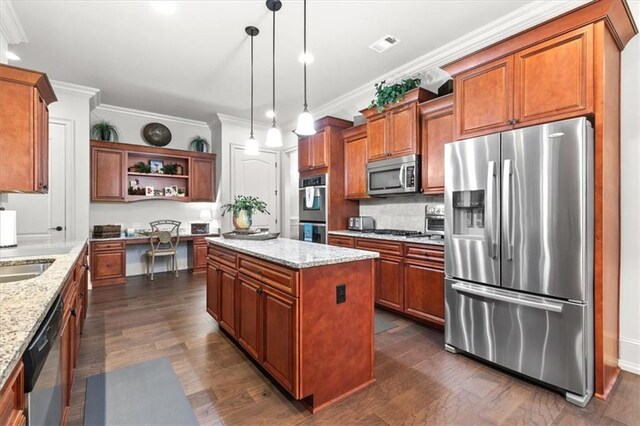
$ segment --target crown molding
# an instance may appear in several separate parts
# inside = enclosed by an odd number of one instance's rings
[[[9,44],[27,43],[28,39],[17,14],[10,0],[0,0],[0,31],[6,38]]]
[[[220,113],[216,113],[213,119],[208,123],[209,127],[215,127],[226,124],[229,125],[233,125],[245,127],[250,127],[251,125],[250,120],[225,114]],[[263,122],[255,121],[254,119],[253,125],[254,129],[264,130],[268,130],[272,125]]]
[[[339,112],[352,111],[356,112],[356,106],[365,104],[373,95],[374,84],[382,80],[393,81],[422,74],[433,68],[440,67],[505,39],[570,11],[589,2],[590,0],[538,1],[530,3],[512,12],[458,38],[378,77],[339,97],[312,110],[315,117],[321,117]],[[297,122],[293,120],[285,124],[284,128],[295,128]]]
[[[100,89],[95,88],[81,85],[54,80],[50,81],[55,92],[60,93],[73,94],[71,95],[82,96],[88,98],[90,103],[90,110],[92,110],[100,104]]]
[[[177,123],[209,128],[208,123],[205,122],[168,115],[128,108],[105,104],[100,104],[95,109],[95,111],[113,112],[116,113],[140,117]]]

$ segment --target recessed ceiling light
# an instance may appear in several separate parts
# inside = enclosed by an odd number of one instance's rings
[[[267,110],[265,114],[267,118],[271,118],[275,117],[275,113],[271,110]]]
[[[14,53],[10,51],[8,51],[6,52],[7,58],[8,60],[17,61],[19,61],[21,58],[17,55]]]
[[[381,53],[387,50],[401,41],[395,37],[388,34],[375,42],[368,47],[379,53]]]
[[[176,9],[176,1],[150,1],[151,5],[155,11],[161,14],[168,15],[175,13]]]
[[[307,51],[306,53],[301,53],[298,59],[299,59],[299,62],[309,64],[313,62],[314,61],[314,57],[312,53]]]

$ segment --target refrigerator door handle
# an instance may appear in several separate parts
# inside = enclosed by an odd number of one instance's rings
[[[495,235],[494,225],[495,227],[494,220],[495,188],[496,166],[496,161],[488,161],[487,186],[487,203],[486,215],[485,238],[487,242],[489,257],[494,258],[496,257],[497,246],[493,236]]]
[[[506,256],[507,260],[512,260],[514,247],[513,243],[512,228],[512,214],[511,210],[512,206],[512,179],[513,171],[512,160],[508,159],[504,160],[503,175],[503,198],[502,203],[504,207],[503,217],[504,231],[506,239],[506,250],[507,252]]]
[[[495,300],[503,301],[514,304],[521,305],[538,309],[559,313],[563,312],[563,306],[560,304],[543,301],[539,301],[541,302],[509,296],[487,289],[480,289],[474,286],[467,285],[462,283],[455,283],[450,286],[457,291],[482,297]]]

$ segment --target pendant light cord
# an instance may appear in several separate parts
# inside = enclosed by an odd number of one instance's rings
[[[308,58],[307,53],[307,13],[306,9],[308,1],[304,0],[303,5],[303,55],[304,61],[303,59],[304,91],[304,110],[307,111],[307,62]]]
[[[276,11],[274,8],[273,12],[273,24],[272,47],[273,45],[272,54],[272,109],[273,115],[272,122],[272,126],[276,128],[276,113],[275,96],[276,88],[275,90],[276,82],[276,66],[275,62],[276,48]]]
[[[254,138],[253,120],[254,104],[253,106],[254,88],[254,37],[252,34],[251,39],[251,103],[251,112],[250,114],[251,120],[250,138]]]

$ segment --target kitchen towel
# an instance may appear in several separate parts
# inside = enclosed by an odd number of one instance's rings
[[[307,209],[313,208],[315,193],[315,187],[306,187],[305,190],[305,205]]]
[[[303,240],[306,241],[313,242],[313,224],[305,223],[307,224],[303,224]]]

